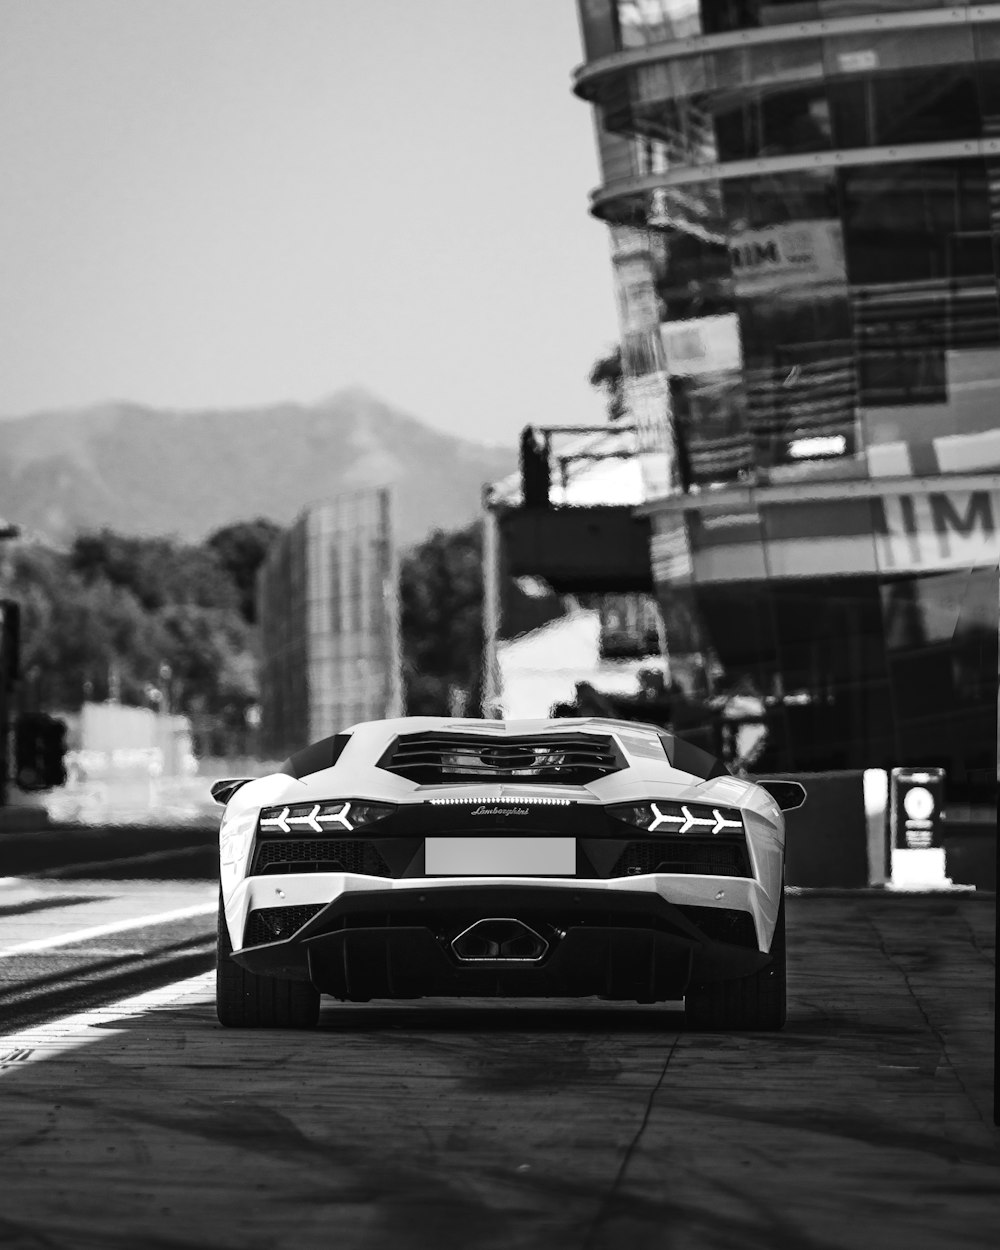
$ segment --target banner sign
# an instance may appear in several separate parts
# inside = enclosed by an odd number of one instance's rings
[[[729,248],[736,296],[750,297],[762,294],[775,294],[832,283],[847,283],[841,223],[836,220],[805,220],[731,234]]]
[[[661,334],[669,373],[674,376],[694,377],[735,371],[741,367],[742,357],[738,316],[734,313],[662,323]]]
[[[1000,513],[1000,491],[952,491],[878,496],[872,500],[877,562],[882,571],[930,571],[995,564],[1000,558],[997,518]]]
[[[699,583],[855,575],[916,574],[995,566],[1000,562],[1000,490],[945,490],[776,504],[764,501],[720,511],[709,506],[691,507],[686,513],[663,513],[654,517],[653,559],[655,580],[684,580],[692,574]],[[680,543],[681,531],[690,539],[690,547]],[[687,514],[690,526],[685,530],[681,519]]]

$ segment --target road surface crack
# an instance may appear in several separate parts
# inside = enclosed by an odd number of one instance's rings
[[[970,944],[973,948],[984,960],[990,966],[995,966],[995,954],[982,945],[972,925],[967,916],[964,919],[968,932],[968,937]]]
[[[880,951],[887,961],[899,974],[926,1026],[940,1048],[941,1054],[956,1083],[982,1123],[986,1125],[986,1117],[964,1081],[952,1060],[944,1034],[933,1022],[924,1007],[902,962],[893,955],[888,948],[878,927],[869,916],[868,923],[874,934]]]
[[[623,1183],[631,1161],[650,1119],[654,1102],[663,1083],[670,1063],[682,1037],[678,1033],[669,1049],[658,1077],[647,1099],[642,1119],[622,1158],[621,1163],[609,1190],[591,1224],[580,1250],[592,1250],[595,1244],[595,1238],[601,1226],[610,1214]]]

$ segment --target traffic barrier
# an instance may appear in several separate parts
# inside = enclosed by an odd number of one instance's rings
[[[785,885],[795,888],[866,888],[870,881],[868,824],[865,807],[864,774],[862,770],[807,773],[768,773],[767,777],[800,782],[807,791],[806,802],[801,808],[786,812]]]

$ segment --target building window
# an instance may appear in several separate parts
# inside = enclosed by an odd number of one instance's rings
[[[942,404],[948,401],[947,352],[973,347],[989,347],[1000,343],[993,239],[991,233],[991,195],[986,165],[980,159],[903,164],[841,171],[845,250],[859,361],[861,401],[865,407]]]
[[[662,42],[682,39],[702,33],[701,10],[703,6],[700,0],[617,0],[617,12],[622,49],[641,47]]]
[[[884,16],[898,13],[955,6],[948,0],[702,0],[701,7],[704,23],[704,33],[714,33],[819,20],[865,16]]]
[[[938,143],[979,137],[981,130],[981,118],[975,68],[971,64],[960,66],[947,65],[904,69],[831,81],[828,86],[834,146],[840,148],[860,148],[898,144]]]
[[[580,0],[579,6],[580,22],[585,54],[588,61],[614,54],[621,46],[617,17],[617,7],[616,0]]]

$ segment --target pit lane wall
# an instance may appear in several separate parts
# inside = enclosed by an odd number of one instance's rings
[[[767,773],[769,777],[800,781],[807,789],[807,803],[800,809],[786,813],[786,886],[805,889],[824,888],[856,889],[885,885],[889,879],[889,850],[891,834],[888,801],[889,779],[884,770],[856,770],[807,773]],[[972,886],[979,890],[994,890],[996,879],[996,808],[948,802],[946,794],[938,839],[945,852],[945,875],[955,886]]]
[[[978,479],[820,484],[783,492],[774,487],[720,490],[710,497],[664,499],[654,505],[651,558],[673,662],[686,661],[707,687],[753,693],[765,701],[767,741],[756,771],[812,772],[921,765],[945,767],[950,800],[980,806],[995,804],[997,633],[1000,480],[993,474]]]

